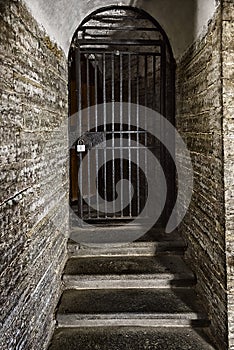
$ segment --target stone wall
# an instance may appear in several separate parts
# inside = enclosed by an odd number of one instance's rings
[[[234,35],[234,5],[233,1],[224,0],[223,14],[222,47],[222,55],[223,97],[223,132],[224,154],[224,174],[225,196],[226,245],[227,261],[227,274],[228,312],[229,342],[229,349],[234,349],[234,184],[233,180],[234,172],[234,105],[234,43],[233,39]]]
[[[1,265],[0,269],[1,291],[1,321],[0,349],[45,349],[54,326],[53,313],[60,294],[61,273],[66,259],[68,182],[67,151],[67,135],[58,127],[67,117],[67,72],[66,59],[61,51],[38,26],[21,1],[0,1],[1,9],[0,32],[1,50],[0,57],[2,78],[0,82],[1,88],[2,112],[0,118],[0,188],[1,194],[0,205]]]
[[[207,34],[195,43],[182,58],[178,64],[177,75],[177,128],[186,142],[191,153],[194,172],[194,184],[193,195],[189,210],[181,226],[180,230],[188,243],[187,259],[195,272],[198,280],[198,286],[197,290],[201,297],[211,320],[210,333],[219,349],[227,349],[227,320],[226,297],[226,268],[224,202],[223,179],[223,151],[222,128],[222,81],[221,77],[222,69],[221,44],[222,28],[221,16],[222,12],[220,6],[209,25]]]
[[[20,0],[0,0],[1,24],[0,28],[2,76],[0,83],[2,94],[2,112],[0,118],[0,189],[1,265],[0,269],[1,291],[1,321],[0,349],[45,349],[54,326],[53,313],[59,297],[61,274],[66,257],[67,211],[68,194],[67,135],[59,127],[67,117],[67,74],[66,59],[63,53],[37,24]],[[195,43],[178,62],[177,77],[177,126],[190,150],[194,169],[194,187],[192,203],[180,230],[188,243],[187,259],[198,277],[198,291],[209,314],[211,321],[210,333],[219,349],[234,348],[234,282],[233,209],[233,175],[234,171],[233,154],[233,64],[234,58],[233,37],[234,31],[233,27],[234,7],[233,0],[223,0],[224,7],[217,9],[206,34]],[[52,31],[58,43],[61,35],[65,50],[69,47],[71,36],[82,18],[90,11],[104,5],[98,0],[93,3],[82,2],[83,9],[66,5],[66,11],[73,11],[72,21],[67,21],[62,7],[54,7],[54,2],[47,0],[37,1],[25,0],[30,4],[37,3],[44,16],[47,31],[53,23]],[[149,11],[152,15],[160,13],[163,18],[157,18],[164,28],[163,21],[172,22],[171,34],[181,32],[181,22],[171,9],[172,1],[168,0],[168,10],[178,22],[168,21],[167,12],[157,11],[142,2],[141,7]],[[172,44],[178,58],[183,49],[173,39]],[[61,32],[61,22],[71,27]],[[182,31],[193,34],[187,44],[190,44],[196,33],[192,31]],[[186,22],[195,25],[194,21],[189,22],[185,11],[184,16]],[[229,327],[229,345],[226,337]],[[195,17],[195,7],[190,16]],[[179,13],[184,13],[178,8]]]

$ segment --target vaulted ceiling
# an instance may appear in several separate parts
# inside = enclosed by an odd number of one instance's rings
[[[171,44],[174,54],[176,58],[180,57],[186,49],[202,31],[204,27],[212,16],[215,10],[215,5],[217,1],[213,0],[124,0],[120,1],[116,0],[25,0],[34,17],[45,29],[52,39],[56,41],[67,54],[69,49],[72,37],[75,31],[83,19],[89,14],[95,10],[106,6],[115,5],[127,5],[142,8],[157,20],[167,34]]]

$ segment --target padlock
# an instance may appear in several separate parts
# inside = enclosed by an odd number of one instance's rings
[[[85,152],[85,148],[84,141],[83,140],[79,140],[77,146],[77,152]]]

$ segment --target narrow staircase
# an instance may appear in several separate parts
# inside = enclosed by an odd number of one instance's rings
[[[214,349],[209,343],[203,332],[205,327],[209,326],[209,321],[198,299],[194,289],[196,282],[195,276],[183,261],[185,246],[183,240],[175,233],[168,235],[154,234],[154,239],[126,244],[80,245],[71,240],[68,245],[69,257],[64,273],[63,279],[64,289],[57,311],[57,325],[50,345],[48,350],[92,350],[96,349],[103,350],[156,350],[210,350]]]

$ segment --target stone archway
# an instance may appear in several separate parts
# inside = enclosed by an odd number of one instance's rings
[[[3,348],[25,343],[25,347],[45,346],[52,328],[51,324],[53,310],[57,301],[61,273],[66,256],[65,251],[66,239],[57,228],[64,232],[68,229],[66,219],[66,198],[68,189],[66,169],[66,140],[55,142],[52,127],[66,115],[67,56],[72,36],[82,19],[95,9],[107,4],[97,0],[92,2],[80,1],[78,7],[76,1],[61,1],[55,6],[54,1],[41,0],[9,1],[1,2],[3,57],[3,103],[4,107],[2,141],[4,145],[1,166],[3,196],[1,207],[3,214],[2,227],[4,248],[2,278],[4,286],[3,297]],[[177,126],[187,143],[191,152],[196,176],[193,199],[190,210],[180,229],[189,247],[187,257],[198,278],[198,290],[211,317],[211,334],[220,348],[233,347],[232,317],[233,313],[233,239],[232,188],[233,184],[232,109],[232,38],[233,4],[229,1],[192,1],[143,1],[124,1],[123,4],[142,8],[158,19],[169,37],[177,63]],[[53,173],[63,180],[57,183],[55,178],[48,176]],[[118,5],[119,1],[111,1],[110,5]],[[34,316],[40,313],[42,319]],[[59,223],[56,227],[51,222]],[[32,331],[38,329],[37,334]]]

